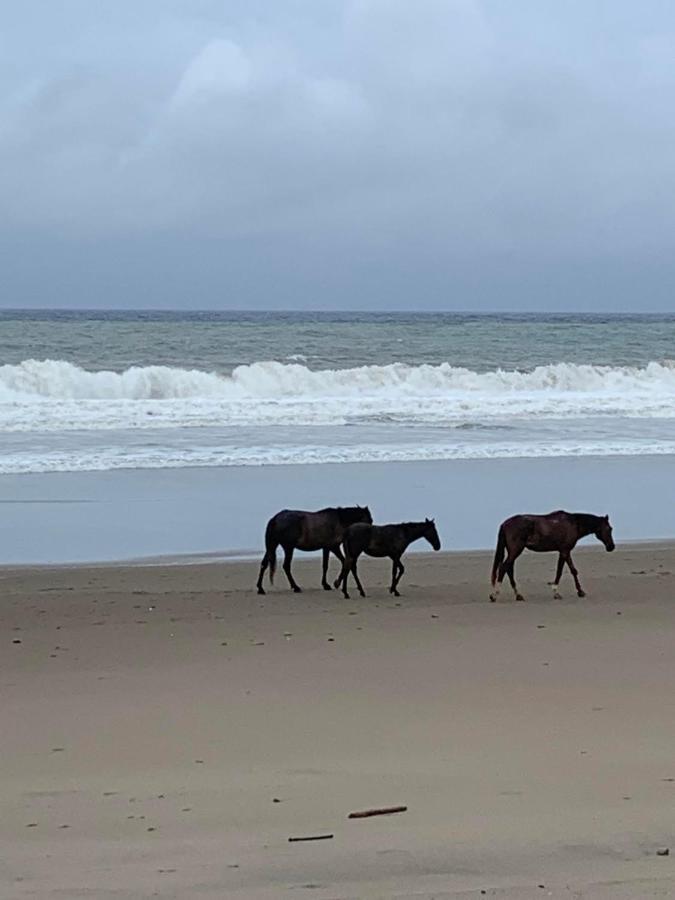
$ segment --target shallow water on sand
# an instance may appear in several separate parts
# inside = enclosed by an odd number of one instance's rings
[[[675,479],[675,457],[472,460],[406,463],[241,467],[168,470],[127,470],[108,472],[2,476],[0,563],[29,563],[98,561],[185,554],[259,555],[266,520],[281,508],[320,508],[327,505],[369,504],[376,522],[399,521],[435,516],[444,551],[493,547],[499,521],[516,512],[546,512],[557,508],[611,515],[617,542],[675,537],[675,508],[667,501],[668,487]],[[421,541],[410,550],[431,550]]]

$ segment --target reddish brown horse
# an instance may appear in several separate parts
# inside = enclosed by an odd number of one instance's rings
[[[372,517],[368,507],[345,507],[327,508],[314,512],[295,510],[282,510],[269,520],[265,534],[265,553],[261,563],[257,587],[258,594],[264,594],[263,576],[269,565],[270,584],[272,583],[276,567],[276,549],[281,544],[285,554],[283,567],[290,586],[296,592],[302,591],[291,573],[291,566],[294,550],[310,551],[323,550],[322,586],[326,590],[331,590],[327,578],[329,555],[331,551],[342,563],[344,558],[340,546],[347,528],[354,523],[372,523]]]
[[[555,579],[552,583],[554,599],[560,599],[558,586],[566,563],[574,579],[578,597],[586,596],[578,579],[578,572],[572,560],[571,552],[580,538],[593,534],[611,553],[615,548],[609,517],[580,513],[570,513],[559,510],[545,515],[516,515],[504,521],[500,526],[491,579],[493,588],[490,598],[493,602],[497,600],[504,575],[508,576],[517,601],[525,600],[517,588],[514,576],[514,565],[516,560],[525,549],[537,552],[559,552]]]

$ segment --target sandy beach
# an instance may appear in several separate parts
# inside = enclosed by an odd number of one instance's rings
[[[282,576],[265,598],[252,591],[257,566],[249,562],[187,566],[0,569],[0,609],[5,646],[0,665],[2,752],[0,897],[7,898],[204,898],[509,897],[641,898],[675,896],[675,695],[673,683],[675,544],[578,550],[577,561],[589,597],[580,601],[565,581],[564,600],[553,601],[546,583],[555,559],[528,555],[520,563],[520,583],[528,602],[488,603],[486,579],[491,553],[417,555],[410,558],[399,601],[385,591],[386,566],[366,560],[361,567],[368,598],[349,600],[317,589],[319,561],[309,557],[296,565],[304,594],[288,593]],[[352,811],[405,804],[407,812],[359,820],[347,819]],[[289,842],[290,836],[334,835],[320,842]]]

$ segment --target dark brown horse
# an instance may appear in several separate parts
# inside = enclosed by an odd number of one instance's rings
[[[504,575],[508,576],[517,601],[525,600],[517,588],[514,576],[514,562],[525,549],[540,552],[559,552],[555,580],[551,583],[554,599],[560,599],[558,586],[566,563],[574,579],[578,597],[586,596],[578,579],[578,572],[572,560],[571,552],[580,538],[592,534],[611,552],[615,549],[609,517],[582,513],[570,513],[559,510],[545,515],[516,515],[504,521],[500,526],[491,579],[493,590],[490,596],[491,601],[497,601]]]
[[[265,554],[261,563],[257,586],[258,594],[264,594],[263,581],[265,570],[269,566],[271,584],[276,570],[276,547],[281,545],[285,554],[283,567],[291,588],[296,592],[302,592],[292,575],[291,566],[294,550],[310,551],[323,550],[323,564],[322,585],[325,590],[331,589],[326,579],[330,552],[334,553],[342,563],[343,557],[340,546],[347,528],[354,523],[372,523],[372,517],[368,507],[348,507],[327,508],[314,512],[295,510],[282,510],[269,520],[265,534]]]
[[[411,522],[379,526],[370,524],[354,524],[346,531],[343,543],[345,557],[341,573],[334,586],[342,585],[344,597],[348,599],[347,584],[349,572],[352,571],[360,596],[365,596],[357,571],[357,560],[361,553],[374,557],[387,557],[393,560],[391,585],[389,592],[400,597],[397,586],[405,570],[401,558],[410,543],[424,537],[436,551],[440,549],[440,540],[433,520],[427,519],[423,522]]]

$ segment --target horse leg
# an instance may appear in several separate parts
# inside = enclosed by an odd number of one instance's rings
[[[394,594],[396,587],[396,578],[398,567],[398,563],[396,559],[392,558],[392,577],[391,584],[389,590],[390,594]]]
[[[366,597],[365,592],[358,576],[357,567],[357,561],[358,557],[356,556],[352,559],[351,569],[361,597]]]
[[[338,588],[340,584],[340,582],[342,575],[342,566],[345,558],[343,554],[339,544],[334,547],[331,547],[329,552],[333,552],[333,553],[338,559],[341,565],[340,575],[338,577],[334,582],[333,587]]]
[[[561,551],[559,554],[556,571],[555,580],[549,584],[553,589],[553,599],[563,599],[558,589],[562,574],[565,562],[565,557]]]
[[[335,587],[338,588],[341,584],[342,588],[344,599],[350,599],[347,589],[349,572],[351,568],[352,562],[348,552],[343,560],[341,572],[335,583]]]
[[[283,566],[285,572],[290,586],[294,592],[299,593],[301,589],[295,581],[291,571],[291,564],[295,547],[291,546],[289,547],[284,547],[285,555]]]
[[[519,550],[515,552],[509,551],[507,558],[500,566],[497,581],[500,586],[505,575],[508,575],[511,586],[515,596],[516,601],[524,601],[523,595],[519,593],[516,583],[514,570],[515,562],[522,550]],[[498,593],[498,589],[491,596],[496,600]]]
[[[399,570],[397,579],[396,584],[396,588],[398,588],[398,585],[405,571],[405,568],[400,559],[399,561]],[[397,589],[396,591],[396,596],[400,596]]]
[[[571,552],[566,553],[566,561],[569,569],[573,577],[578,597],[582,598],[586,596],[585,591],[583,590],[578,577],[578,571],[575,566],[572,560]]]
[[[327,583],[327,576],[329,557],[330,550],[327,548],[323,548],[322,576],[322,586],[324,590],[331,590],[331,586]]]
[[[405,570],[400,558],[393,560],[393,570],[392,585],[389,591],[396,596],[400,596],[397,587],[400,580]]]
[[[514,570],[515,566],[515,558],[510,560],[508,568],[508,574],[511,586],[514,592],[515,596],[515,600],[522,602],[525,600],[524,596],[518,591],[515,580],[515,574]]]
[[[498,566],[497,575],[492,591],[489,596],[491,602],[496,602],[499,598],[504,577],[508,572],[511,584],[517,599],[522,600],[522,596],[518,594],[513,575],[513,565],[516,559],[522,552],[524,548],[524,544],[520,545],[512,546],[506,546],[507,555]]]
[[[265,591],[263,587],[263,577],[269,563],[268,553],[266,552],[263,558],[260,566],[259,577],[257,583],[257,593],[260,595],[265,595]]]

